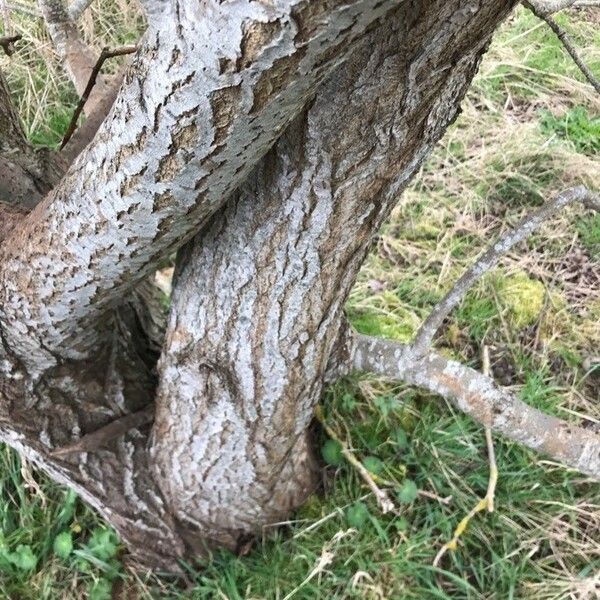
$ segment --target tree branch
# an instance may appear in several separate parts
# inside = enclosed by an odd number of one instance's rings
[[[68,9],[69,18],[73,21],[77,21],[89,7],[90,7],[94,0],[73,0]]]
[[[550,15],[570,7],[576,8],[595,7],[600,6],[600,0],[530,0],[530,4],[538,11],[543,14]]]
[[[235,12],[216,0],[211,0],[209,9],[191,2],[149,29],[129,71],[111,116],[46,203],[26,220],[24,231],[2,247],[0,299],[2,327],[10,329],[16,352],[37,371],[56,363],[56,354],[83,358],[98,342],[96,327],[108,310],[176,248],[189,239],[227,199],[300,110],[327,74],[351,51],[353,44],[371,23],[399,4],[400,0],[311,1],[310,7],[302,0],[278,3],[276,8],[245,0]]]
[[[498,387],[492,379],[468,367],[433,352],[421,357],[409,346],[388,340],[378,339],[357,334],[353,364],[357,370],[373,373],[421,387],[439,395],[452,402],[463,412],[478,422],[524,445],[594,478],[600,480],[600,436],[592,431],[571,424],[531,407],[518,399],[515,395]]]
[[[581,58],[578,53],[574,45],[566,31],[551,17],[551,12],[544,8],[545,3],[542,3],[541,8],[539,3],[533,3],[527,0],[523,0],[523,5],[533,12],[533,14],[546,23],[559,39],[573,60],[589,83],[593,86],[596,91],[600,94],[600,82]]]
[[[44,19],[54,46],[58,54],[63,61],[66,70],[80,96],[83,94],[97,61],[94,51],[82,40],[76,25],[70,17],[63,0],[38,0],[38,4]],[[100,76],[86,106],[86,115],[93,113],[97,105],[109,92],[110,84],[107,78]]]
[[[418,331],[412,346],[416,354],[423,354],[431,345],[435,334],[442,324],[444,320],[465,296],[475,283],[480,280],[482,276],[495,266],[501,258],[509,252],[515,245],[524,240],[543,223],[554,215],[561,209],[572,202],[581,202],[587,208],[600,211],[600,197],[583,186],[579,186],[565,190],[532,214],[526,216],[516,228],[507,232],[490,248],[479,257],[472,267],[465,272],[441,301],[434,308]]]
[[[412,3],[401,3],[362,38],[350,55],[321,87],[309,107],[298,116],[219,213],[179,255],[168,328],[158,369],[157,407],[151,446],[155,478],[173,511],[182,522],[208,523],[220,538],[238,534],[223,524],[243,523],[248,529],[277,520],[292,506],[296,506],[313,490],[306,433],[326,380],[341,372],[334,364],[349,356],[340,340],[344,304],[375,235],[420,164],[455,116],[495,25],[510,11],[510,1],[480,3],[461,20],[452,20],[458,10],[475,3],[437,0],[417,14]],[[437,43],[423,53],[423,32]],[[454,62],[458,38],[465,41],[459,62]],[[260,440],[256,453],[247,440]]]
[[[109,58],[131,54],[137,50],[136,46],[124,46],[119,48],[113,49],[104,48],[101,53],[91,73],[87,84],[82,94],[63,139],[60,149],[63,150],[70,140],[77,126],[78,120],[85,106],[96,83],[97,78],[104,63]]]

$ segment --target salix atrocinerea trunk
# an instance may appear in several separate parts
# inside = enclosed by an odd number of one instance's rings
[[[507,12],[510,2],[481,7],[478,2],[445,1],[424,4],[406,3],[365,37],[359,49],[333,75],[304,114],[296,120],[234,198],[181,257],[165,348],[159,366],[160,383],[152,454],[159,484],[175,516],[217,541],[234,547],[240,533],[259,531],[262,525],[283,519],[314,489],[315,481],[307,429],[323,387],[324,375],[340,332],[344,302],[373,237],[427,152],[452,120],[497,21]]]
[[[150,29],[113,110],[98,135],[50,197],[3,243],[0,297],[0,437],[47,470],[56,480],[74,487],[115,526],[132,553],[144,564],[176,570],[178,558],[196,555],[206,541],[229,546],[294,508],[314,485],[306,428],[335,348],[344,301],[372,237],[405,184],[455,114],[491,34],[513,2],[484,0],[377,2],[154,2],[148,0]],[[148,429],[137,428],[93,452],[57,456],[50,451],[154,400],[156,377],[148,303],[127,294],[166,255],[192,235],[238,186],[306,102],[308,108],[250,176],[241,193],[201,231],[180,268],[168,338],[161,363],[158,413],[149,449]],[[337,71],[312,100],[316,87],[336,67]],[[126,299],[121,313],[111,310]]]

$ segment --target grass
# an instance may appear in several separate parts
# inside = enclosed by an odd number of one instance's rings
[[[73,493],[55,485],[5,447],[0,452],[0,597],[12,599],[132,598],[253,599],[371,598],[376,599],[592,599],[600,596],[600,490],[597,484],[509,441],[495,438],[499,476],[495,513],[475,516],[456,551],[447,554],[438,570],[431,565],[440,546],[451,537],[456,524],[486,491],[488,470],[483,429],[438,398],[403,385],[393,385],[374,378],[350,378],[328,388],[324,402],[326,422],[352,447],[364,464],[392,483],[392,493],[403,514],[397,518],[383,515],[357,475],[323,436],[325,494],[313,496],[288,524],[259,542],[247,557],[218,552],[201,571],[190,568],[185,586],[154,575],[143,580],[128,569],[114,535]],[[456,278],[492,240],[527,212],[561,189],[580,182],[600,188],[598,133],[599,102],[549,30],[522,8],[499,31],[457,121],[442,140],[382,230],[348,301],[348,313],[358,330],[406,341]],[[440,351],[478,367],[481,344],[490,346],[493,373],[498,381],[513,388],[525,402],[592,427],[600,421],[598,349],[600,338],[600,220],[577,206],[555,216],[538,234],[513,252],[469,294],[448,320],[436,343]],[[55,62],[41,28],[22,18],[29,44],[10,61],[11,77],[32,140],[41,144],[57,144],[74,105],[74,93]],[[128,3],[97,0],[85,23],[87,35],[97,34],[110,45],[128,41],[140,23]],[[600,32],[597,12],[575,11],[559,15],[590,66],[600,73]],[[440,500],[414,495],[415,488],[435,494]]]

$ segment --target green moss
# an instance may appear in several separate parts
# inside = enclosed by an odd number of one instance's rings
[[[527,274],[522,271],[512,276],[501,279],[497,290],[498,296],[503,308],[507,309],[511,324],[517,328],[521,328],[534,323],[540,314],[543,306],[546,292],[544,285],[540,282],[529,278]]]
[[[322,517],[323,509],[323,503],[321,498],[317,494],[313,494],[306,499],[306,500],[296,513],[296,517],[301,520],[315,520]]]
[[[409,342],[413,337],[416,330],[416,323],[413,315],[405,311],[404,314],[390,314],[354,313],[350,312],[349,317],[351,322],[358,332],[367,335],[379,336],[394,339],[403,342]]]

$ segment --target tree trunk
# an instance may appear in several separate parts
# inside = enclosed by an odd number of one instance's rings
[[[340,335],[344,303],[375,234],[427,153],[452,121],[497,22],[506,14],[511,2],[494,3],[476,10],[474,3],[446,0],[424,4],[404,3],[366,36],[350,58],[334,72],[305,113],[299,116],[226,207],[180,256],[168,332],[159,368],[158,404],[151,451],[157,480],[169,506],[178,519],[219,543],[235,547],[239,538],[286,517],[316,487],[315,470],[307,432],[315,406],[321,395],[327,366]]]
[[[82,154],[53,193],[0,248],[0,438],[42,466],[56,480],[72,486],[115,527],[138,560],[146,565],[177,571],[179,558],[197,556],[206,544],[232,546],[296,508],[315,486],[315,464],[307,431],[326,378],[336,371],[343,348],[343,305],[373,237],[428,152],[453,119],[493,31],[515,3],[511,0],[416,0],[373,2],[239,2],[233,7],[216,1],[197,4],[147,2],[150,28],[113,109],[92,144]],[[113,309],[164,257],[203,228],[180,256],[167,336],[156,373],[161,324],[150,289],[142,285],[117,314]],[[144,424],[90,451],[52,452],[120,417],[148,407],[156,396],[157,410],[152,435]]]

